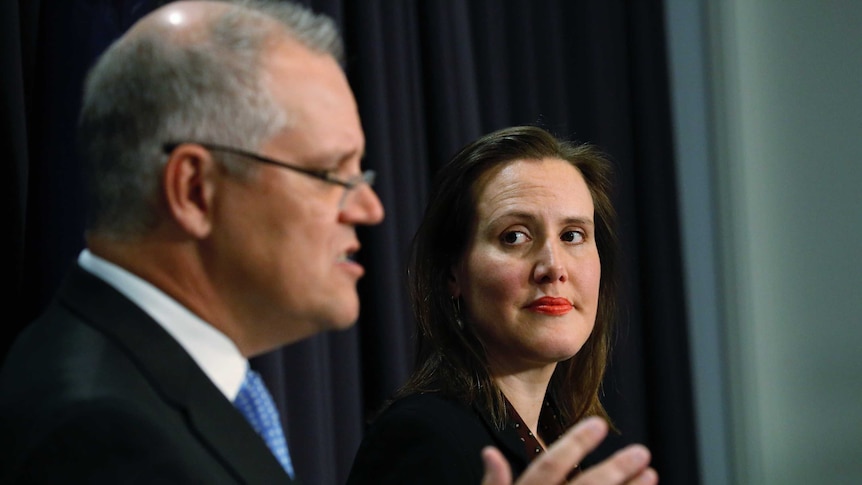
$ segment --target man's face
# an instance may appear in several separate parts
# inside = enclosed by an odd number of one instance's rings
[[[225,193],[216,209],[219,219],[212,246],[221,253],[214,260],[220,267],[220,276],[228,281],[216,282],[235,313],[234,320],[251,334],[246,336],[257,344],[250,346],[261,352],[326,330],[347,328],[357,320],[360,303],[355,285],[365,270],[351,258],[359,248],[354,226],[378,224],[383,218],[383,208],[377,196],[368,185],[362,184],[345,193],[345,188],[299,173],[274,166],[258,164],[249,180],[226,176],[219,189]],[[332,57],[313,53],[293,42],[283,42],[264,54],[263,84],[288,116],[287,127],[260,146],[259,152],[268,157],[316,170],[329,170],[342,181],[361,173],[360,165],[365,142],[355,100],[340,66]]]

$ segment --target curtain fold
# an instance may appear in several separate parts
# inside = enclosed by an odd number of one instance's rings
[[[414,324],[405,286],[407,248],[420,219],[433,173],[463,145],[487,132],[514,124],[538,124],[563,137],[599,145],[617,165],[616,205],[620,214],[624,277],[620,329],[604,389],[604,401],[622,434],[611,438],[595,459],[628,442],[643,442],[653,450],[655,465],[664,484],[691,484],[699,482],[685,318],[662,7],[661,1],[551,0],[390,1],[306,0],[305,4],[335,17],[345,37],[348,77],[355,92],[367,140],[365,166],[378,171],[377,189],[387,213],[383,225],[360,229],[360,259],[368,271],[359,285],[362,308],[358,325],[346,331],[322,335],[254,359],[282,411],[296,469],[304,483],[343,484],[368,420],[412,369]],[[73,136],[84,73],[98,54],[133,22],[165,1],[43,0],[39,2],[7,2],[0,7],[3,42],[0,53],[4,74],[0,95],[6,151],[5,205],[13,233],[7,241],[14,265],[7,278],[16,289],[6,295],[14,317],[5,324],[9,334],[19,331],[44,306],[82,246],[83,210]]]
[[[23,287],[24,271],[23,257],[25,246],[25,223],[28,171],[27,129],[25,81],[26,38],[20,30],[19,20],[28,18],[19,10],[16,2],[0,3],[0,63],[5,73],[0,79],[0,131],[5,135],[0,138],[0,150],[5,156],[2,171],[0,191],[3,195],[2,216],[10,229],[3,241],[3,253],[11,255],[12,263],[8,272],[5,286],[3,307],[11,309],[11,318],[1,333],[0,355],[4,355],[13,337],[25,316],[20,314],[19,303],[24,295]]]

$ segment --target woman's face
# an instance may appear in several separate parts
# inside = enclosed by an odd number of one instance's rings
[[[576,355],[591,333],[596,319],[601,268],[595,236],[593,199],[579,169],[564,160],[547,158],[540,160],[518,160],[493,168],[478,180],[475,188],[477,204],[474,231],[462,260],[453,269],[450,289],[453,295],[462,299],[467,325],[471,326],[485,346],[493,373],[514,372],[549,366]]]

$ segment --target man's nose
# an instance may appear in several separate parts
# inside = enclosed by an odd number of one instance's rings
[[[354,224],[369,225],[375,225],[380,223],[384,218],[385,213],[382,203],[373,188],[367,184],[363,184],[352,189],[345,195],[345,199],[340,212],[342,221]]]

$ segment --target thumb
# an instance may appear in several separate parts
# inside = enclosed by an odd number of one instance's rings
[[[493,447],[484,447],[481,454],[485,472],[481,485],[512,485],[512,480],[511,469],[507,461],[500,451]]]

